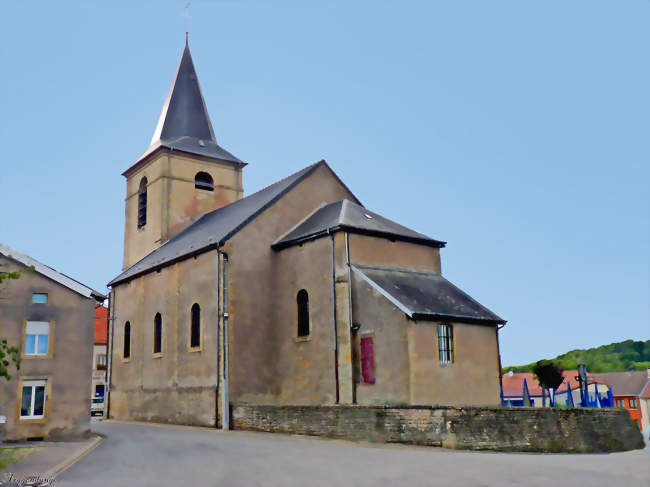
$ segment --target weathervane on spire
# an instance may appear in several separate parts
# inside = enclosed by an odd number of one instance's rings
[[[188,42],[189,22],[190,18],[189,9],[191,2],[187,2],[184,8],[185,25],[186,35],[186,46],[188,46]]]

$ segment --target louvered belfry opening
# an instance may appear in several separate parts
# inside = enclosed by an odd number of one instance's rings
[[[208,191],[214,191],[214,184],[212,176],[206,172],[201,171],[196,174],[195,179],[195,188]]]
[[[138,229],[143,227],[146,225],[147,215],[147,186],[148,182],[145,176],[141,181],[139,186],[138,195],[138,218],[137,225]]]

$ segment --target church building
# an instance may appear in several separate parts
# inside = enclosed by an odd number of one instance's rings
[[[241,177],[246,164],[218,145],[187,43],[149,148],[123,174],[126,179],[124,254],[123,272],[111,281],[111,339],[108,386],[110,418],[228,427],[231,404],[242,403],[263,405],[432,405],[496,405],[500,403],[500,368],[498,331],[506,322],[442,276],[439,253],[446,243],[400,225],[365,207],[324,160],[315,163],[245,197]]]

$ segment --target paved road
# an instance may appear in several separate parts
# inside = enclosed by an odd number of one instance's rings
[[[454,486],[575,486],[594,487],[601,486],[648,487],[650,483],[650,450],[603,455],[569,455],[511,454],[453,451],[444,449],[398,445],[359,444],[344,441],[250,432],[222,432],[209,429],[106,421],[93,424],[94,430],[107,436],[101,445],[56,479],[56,487],[169,486],[329,486]]]

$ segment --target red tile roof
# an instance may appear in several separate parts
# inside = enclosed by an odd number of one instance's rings
[[[524,377],[525,378],[529,392],[531,396],[542,396],[542,391],[541,386],[532,373],[507,373],[502,376],[503,393],[504,397],[522,397]],[[565,370],[562,374],[565,380],[555,392],[559,393],[567,391],[567,382],[569,382],[572,390],[577,389],[579,384],[576,378],[578,374],[577,370]],[[589,381],[594,380],[599,383],[604,383],[593,375],[588,374]]]
[[[108,315],[108,308],[101,305],[95,307],[94,337],[94,344],[107,344]]]

